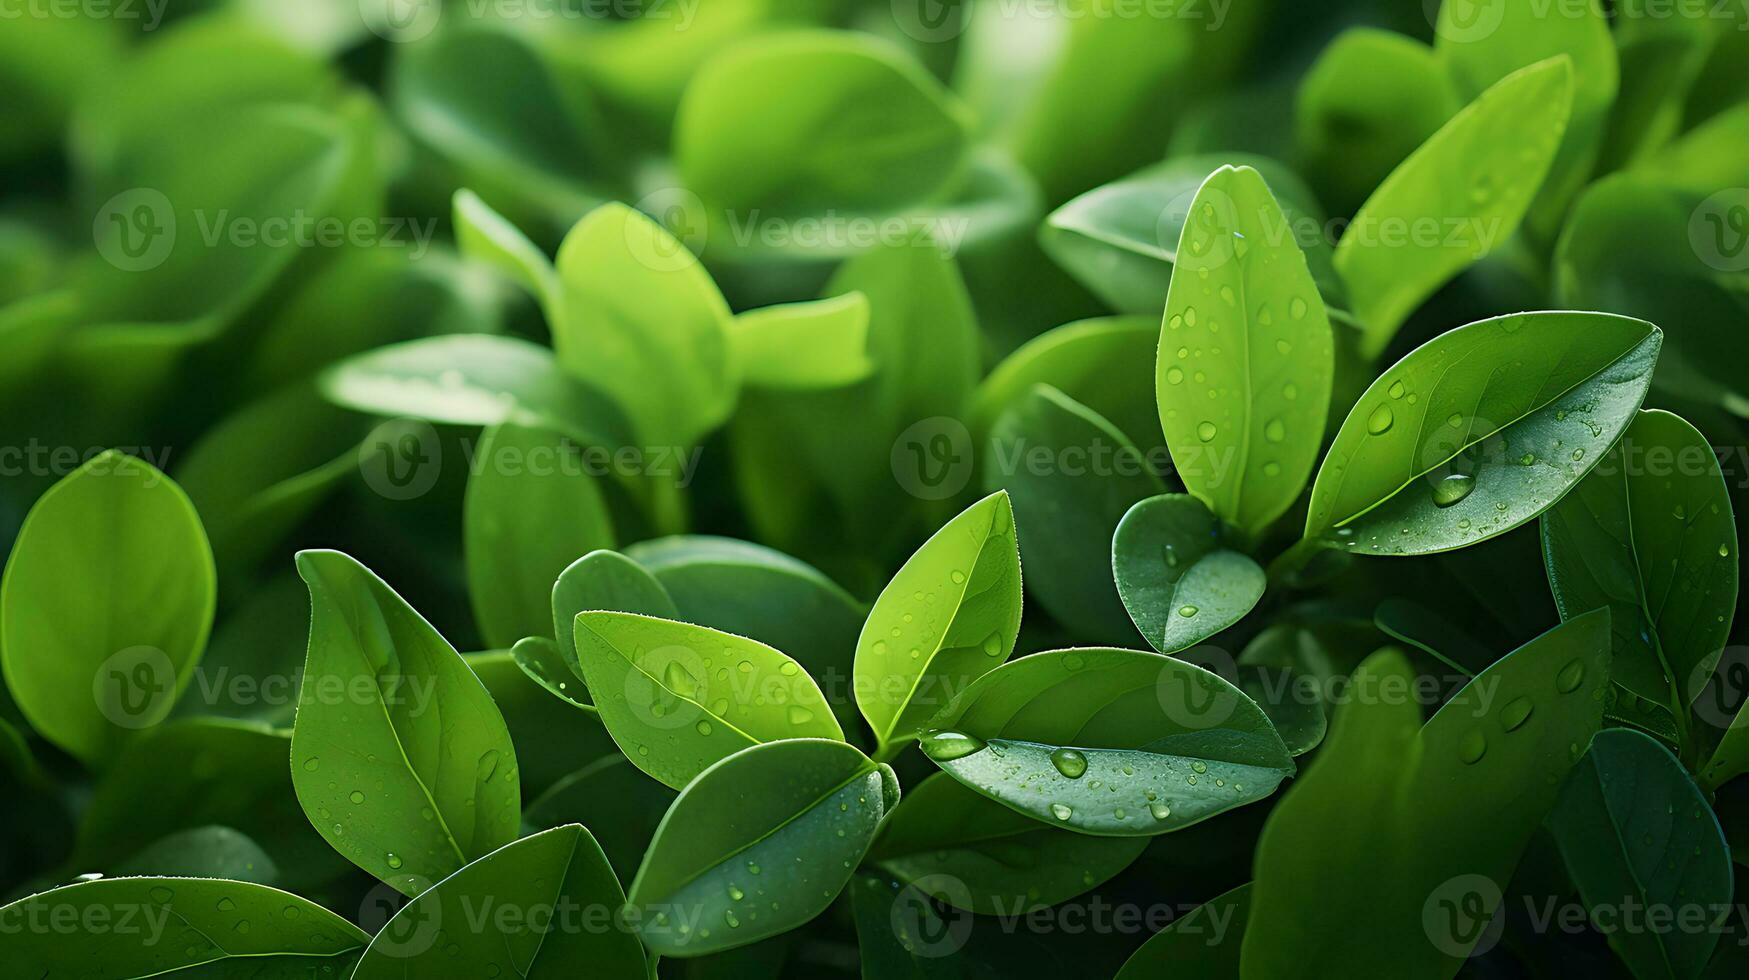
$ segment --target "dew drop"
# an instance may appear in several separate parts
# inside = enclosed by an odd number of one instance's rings
[[[1166,376],[1168,383],[1175,385],[1182,383],[1184,376],[1183,371],[1175,366],[1168,369]]]
[[[1459,747],[1460,760],[1467,764],[1475,764],[1483,758],[1487,750],[1487,744],[1485,734],[1479,729],[1473,729],[1464,736],[1460,742]]]
[[[1503,728],[1509,732],[1516,730],[1524,725],[1533,712],[1534,706],[1530,699],[1525,697],[1520,697],[1509,702],[1502,707],[1501,720]]]
[[[1388,405],[1382,404],[1369,415],[1367,425],[1368,431],[1373,435],[1381,435],[1389,431],[1394,423],[1394,414]]]
[[[1282,394],[1285,399],[1291,401],[1297,399],[1298,391],[1297,386],[1291,383],[1286,383],[1282,389]]]
[[[1205,443],[1213,440],[1218,433],[1218,429],[1214,423],[1210,421],[1204,421],[1199,424],[1197,431],[1199,438]]]
[[[1388,393],[1392,399],[1402,399],[1406,390],[1404,385],[1400,380],[1394,382],[1389,386]]]
[[[403,865],[403,861],[400,856],[392,852],[386,854],[385,860],[388,866],[392,869],[400,869]]]
[[[1284,441],[1286,433],[1283,421],[1278,418],[1270,421],[1266,424],[1264,433],[1267,440],[1273,443],[1280,443]]]
[[[1172,813],[1168,804],[1164,802],[1154,802],[1149,805],[1149,811],[1151,816],[1156,820],[1163,821],[1169,818]]]
[[[1068,779],[1080,779],[1087,770],[1087,760],[1083,753],[1069,748],[1059,748],[1051,753],[1050,760],[1059,773]]]
[[[1520,457],[1519,461],[1520,465],[1527,466],[1533,465],[1536,461],[1536,457],[1534,453],[1527,452]]]
[[[354,791],[350,792],[349,799],[354,805],[365,803],[365,795],[360,791]]]
[[[1289,312],[1293,319],[1302,319],[1307,313],[1309,309],[1308,305],[1305,300],[1299,297],[1295,297],[1290,301]]]
[[[1187,604],[1178,608],[1178,613],[1181,617],[1188,618],[1194,618],[1200,611],[1197,606]]]
[[[310,772],[315,772],[319,767],[319,761],[317,757],[312,757],[304,761],[303,766],[304,770]]]
[[[1463,420],[1461,414],[1454,413],[1447,418],[1447,424],[1453,428],[1458,428],[1462,426]]]
[[[1432,500],[1437,507],[1444,508],[1452,506],[1463,500],[1473,491],[1476,482],[1474,477],[1468,474],[1454,473],[1448,475],[1433,485]]]
[[[956,569],[951,572],[950,578],[954,584],[963,584],[966,580],[965,574],[961,571]]]
[[[1722,558],[1728,558],[1730,553],[1728,545],[1721,543],[1718,548],[1718,555]]]
[[[1192,763],[1192,770],[1198,774],[1207,773],[1207,768],[1206,764],[1200,761],[1196,761]]]
[[[699,720],[695,726],[695,730],[702,736],[708,736],[712,733],[713,729],[710,723],[704,720]]]
[[[1070,807],[1064,804],[1058,803],[1053,803],[1050,808],[1053,815],[1060,821],[1067,821],[1072,815],[1072,811]]]
[[[986,748],[986,743],[974,736],[952,731],[932,731],[924,735],[920,740],[920,746],[925,755],[937,762],[949,762],[971,755]]]
[[[1557,689],[1563,693],[1570,693],[1577,689],[1583,681],[1585,674],[1585,666],[1583,661],[1576,659],[1564,666],[1557,675]]]
[[[797,705],[791,705],[786,713],[789,724],[797,726],[804,725],[814,720],[814,713],[807,708]]]

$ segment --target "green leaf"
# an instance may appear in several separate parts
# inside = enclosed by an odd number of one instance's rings
[[[1306,156],[1306,169],[1335,210],[1350,214],[1397,166],[1453,116],[1461,104],[1445,66],[1430,46],[1399,33],[1357,26],[1343,31],[1322,51],[1301,82],[1295,104],[1296,136]],[[1390,79],[1390,85],[1378,84],[1381,77]]]
[[[1441,286],[1510,238],[1529,208],[1559,148],[1573,102],[1572,60],[1562,56],[1518,71],[1495,84],[1443,126],[1393,172],[1364,203],[1338,244],[1333,261],[1347,288],[1353,311],[1365,330],[1361,351],[1370,358],[1381,354],[1406,318]]]
[[[573,639],[574,624],[578,614],[587,611],[606,611],[625,612],[667,619],[680,619],[674,602],[660,582],[636,561],[614,551],[595,551],[581,557],[565,568],[554,582],[551,593],[551,605],[555,636],[562,654],[578,677],[582,676]]]
[[[1599,727],[1609,670],[1608,613],[1602,611],[1570,621],[1503,658],[1453,696],[1425,726],[1420,725],[1416,678],[1399,652],[1391,648],[1371,656],[1354,675],[1348,689],[1358,694],[1340,710],[1318,759],[1275,806],[1259,843],[1243,959],[1245,978],[1391,976],[1450,978],[1457,973],[1493,915],[1521,854],[1556,802],[1561,783]]]
[[[577,616],[574,640],[593,701],[615,742],[640,769],[677,790],[717,761],[749,746],[786,738],[811,737],[842,740],[843,733],[814,680],[791,657],[755,640],[699,626],[626,613],[588,611]]]
[[[213,556],[196,510],[179,487],[150,464],[112,450],[94,457],[44,493],[27,514],[9,556],[0,588],[0,646],[7,685],[34,730],[92,767],[105,767],[129,736],[162,720],[190,681],[206,644],[215,611],[216,591]]]
[[[1306,257],[1315,280],[1328,291],[1337,293],[1329,246],[1323,234],[1324,213],[1300,177],[1276,160],[1248,154],[1228,153],[1184,157],[1154,165],[1075,197],[1048,216],[1040,232],[1040,244],[1055,261],[1117,312],[1156,316],[1164,309],[1193,197],[1211,173],[1230,166],[1251,168],[1263,175],[1280,200],[1285,216],[1274,230],[1285,237],[1270,241],[1295,241],[1307,248]],[[1308,226],[1319,230],[1317,235],[1300,234]]]
[[[1466,17],[1458,3],[1443,3],[1436,28],[1435,48],[1463,97],[1474,98],[1515,71],[1564,55],[1572,62],[1571,116],[1544,185],[1531,209],[1530,229],[1546,238],[1554,235],[1573,196],[1590,180],[1611,108],[1617,97],[1620,75],[1616,42],[1611,33],[1611,22],[1600,0],[1587,0],[1553,16],[1524,4],[1506,4],[1475,17]]]
[[[709,274],[683,244],[642,214],[616,202],[589,212],[565,238],[555,261],[561,289],[559,307],[548,311],[558,362],[570,373],[611,394],[629,415],[638,437],[653,445],[680,447],[695,444],[728,417],[734,406],[740,381],[727,334],[731,312]]]
[[[838,388],[864,380],[875,370],[866,353],[869,318],[869,299],[857,291],[819,301],[786,304],[749,311],[735,317],[729,329],[729,339],[747,384],[781,390],[805,390]]]
[[[1579,309],[1606,309],[1653,320],[1668,331],[1654,383],[1658,391],[1681,402],[1720,406],[1738,417],[1749,417],[1749,382],[1734,367],[1740,334],[1732,328],[1749,311],[1749,269],[1743,268],[1732,223],[1734,198],[1669,187],[1667,171],[1653,175],[1624,174],[1599,181],[1580,198],[1558,245],[1555,260],[1556,287],[1561,302]]]
[[[1156,390],[1162,425],[1178,471],[1187,488],[1223,520],[1250,534],[1258,534],[1296,502],[1322,442],[1334,371],[1333,337],[1324,306],[1285,218],[1257,170],[1228,168],[1215,171],[1196,193],[1179,247],[1178,268],[1197,275],[1175,275],[1168,297],[1156,368]]]
[[[152,977],[170,974],[225,976],[251,975],[293,977],[324,971],[345,975],[370,938],[346,920],[300,897],[262,885],[214,879],[167,877],[141,877],[86,881],[36,894],[0,908],[0,920],[8,924],[7,959],[19,976],[47,977],[71,970],[102,977]],[[72,934],[52,924],[99,922],[111,926],[91,935]]]
[[[1002,663],[1014,649],[1022,612],[1021,572],[1014,517],[1008,495],[1000,491],[981,500],[942,527],[896,573],[875,602],[856,645],[854,688],[858,705],[871,726],[882,751],[914,738],[954,692]]]
[[[850,688],[857,637],[868,609],[818,570],[794,558],[756,544],[725,538],[690,535],[657,539],[636,544],[626,552],[653,575],[678,610],[668,617],[747,637],[786,652],[812,676],[824,683],[827,699],[845,732],[860,731],[860,721]]]
[[[794,739],[749,747],[715,763],[682,791],[659,827],[628,894],[628,903],[639,910],[640,933],[647,947],[664,956],[691,957],[736,947],[790,930],[814,918],[834,900],[869,847],[879,823],[898,803],[898,786],[892,772],[839,741]]]
[[[548,350],[523,340],[489,335],[455,335],[405,342],[350,358],[322,373],[318,382],[325,396],[339,405],[380,415],[410,417],[438,423],[491,426],[507,422],[559,431],[584,446],[615,446],[635,444],[620,408],[594,388],[565,373]]]
[[[1083,648],[1034,654],[1007,664],[972,683],[929,723],[934,730],[923,739],[924,754],[967,787],[1032,818],[1087,834],[1116,837],[1149,836],[1180,829],[1222,812],[1269,796],[1295,769],[1291,756],[1262,709],[1217,674],[1174,658],[1128,650]]]
[[[1102,838],[1069,832],[1024,816],[968,789],[945,773],[936,773],[912,788],[887,822],[867,859],[871,864],[944,903],[985,915],[1017,915],[1065,902],[1110,880],[1134,862],[1147,845],[1146,838]]]
[[[561,779],[525,809],[524,824],[541,830],[573,823],[596,828],[592,832],[621,880],[630,880],[636,871],[662,818],[676,798],[676,792],[646,775],[616,751]]]
[[[456,173],[455,182],[471,187],[495,207],[526,221],[540,221],[544,230],[556,231],[607,196],[602,183],[614,175],[614,160],[602,144],[602,112],[587,95],[564,91],[528,36],[474,19],[450,25],[422,43],[394,45],[388,88],[397,119],[422,145],[430,148]],[[415,24],[436,10],[413,13]]]
[[[1112,538],[1111,563],[1119,594],[1136,627],[1151,645],[1163,653],[1172,653],[1192,647],[1240,621],[1262,598],[1267,583],[1263,569],[1242,553],[1224,546],[1222,526],[1198,499],[1184,494],[1162,494],[1137,503],[1123,516]]]
[[[1661,411],[1642,411],[1596,469],[1541,519],[1544,554],[1555,602],[1565,618],[1605,606],[1610,608],[1613,631],[1613,678],[1632,693],[1684,714],[1707,680],[1729,636],[1738,595],[1738,543],[1729,494],[1714,451],[1704,436],[1680,417]]]
[[[679,109],[674,132],[675,157],[685,186],[712,206],[750,217],[796,218],[828,210],[881,213],[910,205],[940,191],[962,166],[971,127],[964,109],[922,68],[896,48],[868,36],[840,32],[800,31],[773,34],[735,47],[712,59],[694,76]]]
[[[479,629],[488,646],[507,647],[522,637],[544,634],[551,616],[552,582],[579,556],[615,545],[614,524],[590,464],[583,452],[555,432],[508,423],[487,429],[477,449],[467,485],[463,518],[469,592]]]
[[[594,712],[594,706],[589,702],[587,690],[556,642],[546,637],[530,636],[517,641],[510,650],[511,659],[528,678],[553,695],[579,708]]]
[[[216,719],[186,719],[167,722],[129,745],[95,787],[82,818],[73,862],[81,867],[111,870],[160,841],[201,827],[225,826],[245,835],[266,851],[282,872],[279,883],[302,892],[351,872],[351,868],[317,833],[299,807],[292,783],[291,734],[257,723]],[[289,699],[296,691],[287,686],[278,695]],[[262,684],[263,699],[272,688]]]
[[[599,845],[586,828],[570,824],[517,840],[478,859],[419,895],[397,912],[373,939],[353,975],[354,980],[396,980],[412,975],[515,976],[538,980],[585,975],[613,980],[641,980],[647,976],[644,952],[629,929],[617,920],[625,896]]]
[[[1130,634],[1122,603],[1112,583],[1107,543],[1132,505],[1165,489],[1161,481],[1129,439],[1106,420],[1051,386],[1040,384],[1009,406],[994,425],[984,469],[985,489],[1008,491],[1017,521],[1030,529],[1026,543],[1029,594],[1077,635],[1110,642],[1126,641]]]
[[[517,284],[539,300],[545,308],[555,308],[560,296],[558,278],[552,261],[511,222],[493,209],[471,191],[462,188],[453,196],[453,219],[458,247],[463,255],[487,265]]]
[[[1645,735],[1625,729],[1600,731],[1567,781],[1548,823],[1569,873],[1588,907],[1616,910],[1637,902],[1639,908],[1728,908],[1732,901],[1732,859],[1718,819],[1692,779],[1669,751]],[[1691,980],[1701,974],[1722,936],[1717,929],[1615,929],[1605,931],[1611,946],[1636,977]]]
[[[307,816],[330,845],[365,870],[410,896],[514,838],[520,806],[516,754],[502,716],[478,678],[444,638],[385,583],[351,557],[332,551],[303,551],[297,555],[298,570],[312,593],[312,625],[292,744],[293,784]]]
[[[1499,535],[1539,516],[1593,469],[1632,420],[1645,396],[1664,334],[1649,322],[1602,313],[1547,312],[1512,315],[1473,323],[1441,335],[1407,355],[1367,388],[1341,427],[1321,467],[1312,494],[1305,537],[1361,554],[1416,555],[1463,547]]]
[[[1251,904],[1251,884],[1246,884],[1220,895],[1171,923],[1144,943],[1127,962],[1114,980],[1142,980],[1169,975],[1206,980],[1240,976],[1240,952]]]

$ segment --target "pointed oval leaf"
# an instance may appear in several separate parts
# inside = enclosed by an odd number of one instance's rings
[[[1382,353],[1401,324],[1429,295],[1511,237],[1530,205],[1560,147],[1573,100],[1572,61],[1563,55],[1517,71],[1494,85],[1456,115],[1391,173],[1360,209],[1337,246],[1333,261],[1347,288],[1353,311],[1365,330],[1361,350],[1370,358]]]
[[[816,568],[785,554],[750,542],[700,535],[684,535],[639,542],[626,552],[650,572],[673,599],[679,611],[670,617],[751,638],[785,652],[824,685],[826,696],[845,732],[860,732],[861,724],[848,682],[852,676],[856,640],[868,608]]]
[[[840,741],[797,739],[750,747],[719,761],[686,787],[665,816],[629,890],[628,902],[639,910],[640,932],[646,945],[665,956],[696,956],[737,947],[793,929],[830,906],[867,850],[883,817],[898,804],[898,785],[891,772]]]
[[[534,834],[497,849],[432,886],[401,908],[369,943],[352,980],[398,980],[410,976],[524,977],[528,980],[553,980],[584,975],[612,980],[638,980],[647,976],[644,952],[630,928],[618,919],[625,897],[599,845],[585,828],[573,824]]]
[[[1296,770],[1291,755],[1261,708],[1220,676],[1179,659],[1129,650],[1087,648],[1046,652],[1021,658],[975,681],[929,724],[934,730],[922,740],[926,756],[969,788],[1034,819],[1097,836],[1147,836],[1178,830],[1230,809],[1267,797]]]
[[[1223,520],[1250,534],[1259,533],[1296,502],[1322,443],[1334,372],[1333,336],[1325,307],[1286,217],[1257,170],[1224,166],[1209,176],[1192,201],[1178,252],[1178,270],[1168,295],[1156,363],[1156,394],[1161,421],[1177,470],[1189,490]]]
[[[557,643],[549,638],[536,636],[519,639],[510,650],[512,660],[528,678],[553,695],[577,707],[592,712],[596,710],[589,701],[586,687],[572,670],[569,661],[563,656]]]
[[[857,643],[854,676],[856,700],[882,747],[914,738],[926,720],[941,708],[949,694],[1001,664],[1012,651],[1017,638],[1022,609],[1019,553],[1012,507],[1006,492],[994,493],[972,506],[941,528],[898,571],[874,603]]]
[[[557,361],[571,374],[612,395],[628,414],[639,437],[648,445],[690,447],[729,416],[740,388],[726,332],[731,313],[710,275],[685,246],[647,216],[615,202],[591,211],[565,237],[556,260],[561,289],[560,308],[548,311]]]
[[[1738,539],[1728,490],[1713,447],[1698,430],[1678,416],[1663,411],[1641,411],[1608,456],[1541,520],[1547,574],[1558,609],[1567,618],[1604,606],[1610,607],[1615,651],[1614,679],[1629,691],[1674,711],[1687,712],[1689,700],[1703,687],[1728,638],[1738,599]]]
[[[293,785],[306,815],[333,848],[373,875],[410,895],[515,838],[521,805],[516,754],[502,715],[478,677],[440,634],[383,581],[351,557],[335,551],[304,551],[297,555],[298,570],[311,591],[311,632],[292,743]]]
[[[453,219],[458,247],[463,255],[484,263],[518,284],[546,305],[556,301],[558,287],[556,271],[551,260],[512,223],[494,210],[469,189],[459,189],[453,197]]]
[[[1506,316],[1458,327],[1416,349],[1384,373],[1362,395],[1337,434],[1314,485],[1305,536],[1358,554],[1415,555],[1454,549],[1492,538],[1541,515],[1596,466],[1631,422],[1645,396],[1662,342],[1663,332],[1645,321],[1602,313],[1541,312]]]
[[[1601,610],[1561,625],[1506,656],[1459,690],[1424,726],[1420,724],[1419,681],[1396,649],[1382,650],[1363,663],[1348,688],[1358,695],[1340,709],[1324,748],[1271,814],[1256,852],[1253,909],[1244,939],[1244,978],[1344,978],[1359,975],[1453,977],[1481,937],[1526,846],[1554,806],[1562,784],[1601,723],[1610,665],[1608,612]]]
[[[1565,784],[1548,824],[1571,878],[1588,907],[1627,908],[1630,901],[1648,909],[1729,909],[1733,898],[1732,853],[1713,809],[1682,765],[1667,749],[1646,735],[1620,728],[1599,732]],[[1722,937],[1720,929],[1655,928],[1639,929],[1617,928],[1606,931],[1611,946],[1636,977],[1692,980],[1705,968]]]
[[[1267,584],[1263,569],[1243,553],[1224,547],[1222,526],[1199,500],[1184,494],[1163,494],[1137,503],[1123,516],[1112,538],[1112,567],[1118,590],[1133,622],[1150,644],[1163,653],[1172,653],[1192,647],[1240,621],[1260,600]]]
[[[756,640],[695,625],[626,613],[584,612],[577,617],[574,638],[592,700],[614,740],[638,767],[672,788],[681,789],[701,772],[730,754],[756,744],[790,738],[843,739],[843,733],[816,682],[792,658]]]
[[[216,606],[214,559],[205,533],[190,500],[173,481],[146,462],[111,450],[93,458],[49,489],[28,512],[10,553],[0,587],[0,656],[8,689],[34,730],[92,767],[106,766],[126,739],[163,719],[192,676],[206,645]]]
[[[217,879],[169,877],[135,877],[87,881],[39,893],[0,908],[0,923],[5,923],[7,960],[15,976],[47,977],[65,974],[110,978],[154,977],[169,974],[304,976],[322,969],[343,977],[351,968],[370,938],[350,922],[298,896],[263,885]],[[54,923],[106,923],[100,934],[72,935]]]

